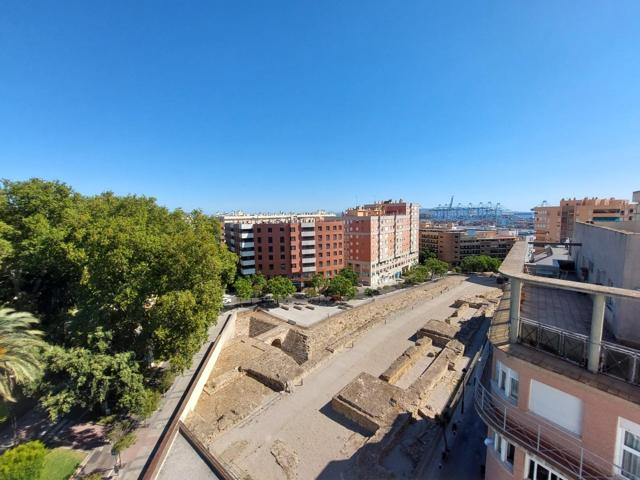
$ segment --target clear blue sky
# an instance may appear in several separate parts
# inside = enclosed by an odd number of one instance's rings
[[[84,194],[106,191],[152,195],[166,206],[218,210],[340,209],[358,202],[399,196],[429,206],[455,198],[455,202],[494,201],[515,209],[527,209],[544,200],[555,202],[567,195],[631,196],[631,190],[640,189],[640,1],[512,1],[357,1],[331,0],[191,2],[147,1],[51,1],[5,0],[0,7],[0,177],[19,180],[34,176],[65,181]]]

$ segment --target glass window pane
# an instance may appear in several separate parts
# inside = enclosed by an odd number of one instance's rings
[[[535,480],[550,480],[550,474],[549,470],[542,466],[538,464],[537,467]]]
[[[515,447],[514,445],[509,443],[507,449],[507,454],[506,461],[513,466],[515,454]]]
[[[519,382],[517,378],[512,378],[511,381],[511,386],[510,395],[513,399],[517,399],[518,398],[518,394]]]
[[[527,479],[530,480],[534,480],[535,468],[535,462],[532,460],[529,461],[529,466]]]
[[[636,455],[631,452],[627,450],[623,450],[622,463],[622,473],[626,478],[635,479],[639,478],[640,474],[640,456]]]
[[[625,437],[624,442],[625,446],[629,447],[635,450],[640,452],[640,437],[633,434],[628,431],[625,431]]]

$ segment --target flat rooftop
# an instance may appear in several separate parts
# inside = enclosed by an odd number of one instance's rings
[[[590,223],[578,222],[579,223],[596,227],[604,228],[617,231],[622,233],[635,234],[640,234],[640,221],[620,221],[618,222],[598,222],[591,224]]]

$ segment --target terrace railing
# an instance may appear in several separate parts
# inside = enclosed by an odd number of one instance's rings
[[[587,363],[588,350],[590,342],[589,336],[573,332],[525,318],[521,318],[518,339],[519,343],[560,357],[579,366],[585,367]],[[632,384],[640,385],[640,351],[611,342],[602,341],[599,365],[599,372]]]
[[[579,438],[530,413],[522,411],[509,401],[492,392],[480,382],[476,388],[474,400],[476,410],[481,418],[488,426],[502,434],[512,443],[543,459],[553,467],[573,479],[582,480],[607,480],[622,479],[640,480],[638,477],[628,472],[623,472],[620,466],[584,448]]]

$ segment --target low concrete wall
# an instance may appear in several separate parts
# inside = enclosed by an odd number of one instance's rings
[[[196,382],[188,397],[185,401],[185,405],[179,418],[183,423],[187,417],[194,409],[222,350],[228,341],[235,337],[235,332],[237,314],[234,310],[229,316],[214,343],[213,349],[207,359],[206,363],[202,366],[201,371],[197,373],[198,377]]]

